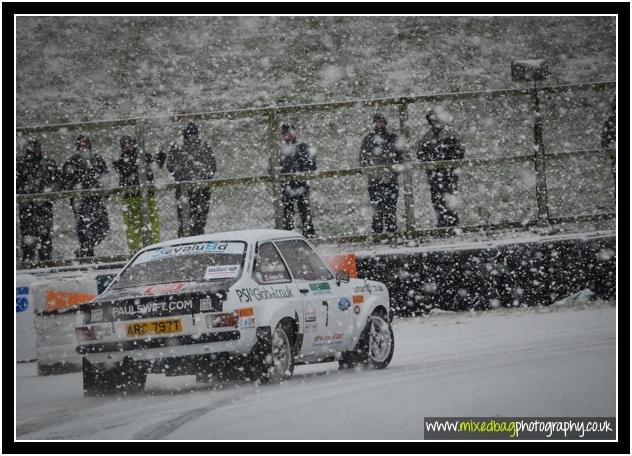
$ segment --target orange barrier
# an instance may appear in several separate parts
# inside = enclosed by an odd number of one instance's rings
[[[342,271],[347,272],[351,278],[357,278],[357,270],[356,255],[352,253],[353,254],[346,254],[338,255],[331,257],[327,257],[327,261],[329,265],[335,272]]]
[[[46,297],[46,310],[51,311],[66,307],[72,306],[90,301],[96,297],[97,295],[86,293],[45,289]]]

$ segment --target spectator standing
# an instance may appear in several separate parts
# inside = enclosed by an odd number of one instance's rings
[[[37,253],[39,261],[51,260],[52,252],[53,204],[49,201],[31,201],[18,204],[19,220],[21,235],[21,243],[22,261],[35,261]],[[37,140],[30,140],[23,155],[17,159],[16,174],[16,194],[39,194],[59,190],[61,173],[54,160],[43,157],[41,142]]]
[[[172,144],[166,159],[167,168],[177,182],[211,180],[216,172],[216,161],[211,147],[207,142],[200,139],[199,127],[191,122],[183,129],[182,138]],[[211,189],[202,185],[197,185],[183,193],[179,186],[176,190],[176,198],[177,212],[179,224],[178,229],[178,237],[200,235],[204,232],[210,205]]]
[[[158,166],[162,166],[161,155],[155,158],[139,148],[136,138],[125,134],[120,140],[121,153],[119,158],[113,162],[113,167],[120,174],[119,187],[140,186],[139,173],[146,169],[146,183],[151,184],[155,181],[151,166],[152,162],[157,162]],[[142,247],[142,232],[148,228],[142,225],[142,196],[140,188],[136,188],[124,193],[124,207],[123,216],[127,229],[128,248],[132,254]],[[159,216],[153,189],[149,188],[147,195],[147,204],[149,212],[149,218],[148,223],[150,231],[150,244],[159,242],[160,234]]]
[[[75,218],[78,239],[80,246],[75,253],[77,257],[94,257],[94,248],[104,239],[109,227],[108,213],[105,203],[105,196],[82,196],[80,197],[72,197],[70,201]],[[98,155],[93,152],[90,137],[81,134],[76,140],[76,153],[65,162],[62,169],[63,188],[67,190],[82,190],[97,189],[102,187],[101,179],[108,171],[105,161]]]
[[[394,170],[383,169],[379,170],[371,170],[368,175],[368,190],[373,212],[372,229],[374,234],[382,233],[384,229],[391,234],[397,231],[396,211],[399,189],[398,172]],[[387,120],[382,112],[376,112],[373,117],[374,126],[373,131],[366,135],[362,141],[359,160],[362,167],[402,164],[404,160],[403,151],[397,144],[398,138],[396,134],[389,132],[386,128]]]
[[[424,162],[434,161],[463,159],[465,150],[456,131],[445,123],[449,120],[449,116],[443,109],[438,108],[427,112],[426,119],[431,129],[416,143],[417,158]],[[435,170],[426,170],[430,186],[432,203],[436,214],[438,227],[450,227],[459,225],[459,218],[456,209],[456,196],[458,189],[458,175],[454,167]]]
[[[315,233],[310,206],[310,182],[305,179],[297,179],[283,183],[281,196],[283,207],[283,225],[285,230],[294,230],[294,205],[298,207],[302,224],[302,232],[305,237],[314,237]],[[299,142],[295,127],[288,123],[283,123],[280,128],[283,139],[279,152],[281,173],[298,173],[316,171],[316,165],[312,147],[307,143]]]

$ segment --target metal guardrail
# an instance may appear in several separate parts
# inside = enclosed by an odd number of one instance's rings
[[[402,173],[405,168],[412,170],[433,170],[460,167],[475,166],[503,163],[507,164],[532,162],[536,161],[533,155],[518,155],[509,157],[491,158],[482,158],[411,163],[404,165],[387,165],[338,169],[314,172],[291,173],[263,176],[254,176],[196,181],[183,181],[157,185],[148,183],[143,186],[149,190],[172,190],[179,187],[184,191],[190,188],[218,188],[236,185],[250,185],[260,183],[282,183],[297,179],[312,179],[316,180],[326,178],[366,175],[378,170],[398,171]],[[16,195],[17,202],[38,201],[54,201],[66,199],[72,197],[100,196],[108,196],[127,193],[131,191],[137,191],[140,186],[61,191],[38,194],[20,194]],[[587,149],[575,151],[548,153],[544,155],[548,159],[563,159],[573,156],[592,155],[603,152],[603,149]],[[614,149],[605,149],[608,153]]]
[[[401,138],[408,144],[410,139],[408,125],[408,105],[421,102],[434,103],[447,100],[464,100],[478,98],[489,100],[500,97],[520,95],[531,96],[534,116],[534,153],[530,155],[428,162],[413,162],[408,151],[403,165],[337,169],[308,173],[279,174],[190,182],[175,182],[158,186],[142,181],[140,187],[126,187],[56,192],[41,194],[17,195],[17,202],[36,201],[53,201],[80,196],[107,196],[120,194],[139,189],[145,197],[150,190],[170,190],[179,187],[183,190],[201,186],[211,188],[262,183],[272,183],[276,189],[280,183],[289,181],[299,177],[317,180],[326,178],[365,175],[373,170],[394,169],[402,174],[403,184],[405,229],[404,234],[407,239],[450,235],[454,231],[448,228],[420,230],[415,228],[414,200],[412,172],[416,170],[441,169],[452,167],[483,166],[492,164],[533,163],[536,174],[536,199],[538,207],[537,219],[518,223],[510,222],[458,227],[463,232],[539,226],[562,222],[603,220],[616,217],[613,213],[552,218],[549,216],[545,166],[547,160],[563,160],[570,157],[607,153],[614,164],[615,158],[615,149],[593,149],[551,152],[545,152],[542,139],[542,128],[538,94],[559,93],[576,90],[610,90],[617,84],[609,81],[516,89],[430,94],[421,96],[355,100],[349,101],[209,112],[164,116],[18,127],[15,132],[22,134],[81,130],[85,132],[111,127],[133,126],[140,146],[144,146],[145,133],[153,121],[166,121],[175,122],[218,119],[233,119],[263,116],[267,118],[268,130],[267,141],[270,162],[277,163],[277,151],[275,139],[279,116],[284,114],[335,110],[343,108],[360,107],[397,106],[399,118],[399,130]],[[18,263],[17,268],[63,265],[94,261],[123,261],[127,256],[111,256],[79,259],[58,260],[25,264]],[[384,239],[387,235],[354,235],[316,238],[317,242],[356,242]],[[276,195],[274,201],[276,228],[282,227],[280,197]],[[142,198],[142,218],[149,221],[146,198]],[[144,236],[143,244],[148,245],[148,239]],[[144,180],[145,172],[138,175]]]

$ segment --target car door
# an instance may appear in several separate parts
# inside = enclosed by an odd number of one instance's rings
[[[303,342],[301,353],[306,359],[333,356],[342,346],[345,335],[344,327],[346,318],[345,312],[350,313],[351,304],[339,303],[338,288],[334,276],[310,245],[301,239],[274,241],[288,267],[298,289],[303,309],[303,319],[301,326],[303,333]]]

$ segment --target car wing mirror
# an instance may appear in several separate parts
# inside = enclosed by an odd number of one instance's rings
[[[335,275],[335,278],[338,285],[342,282],[347,283],[351,280],[348,273],[344,271],[337,271]]]

